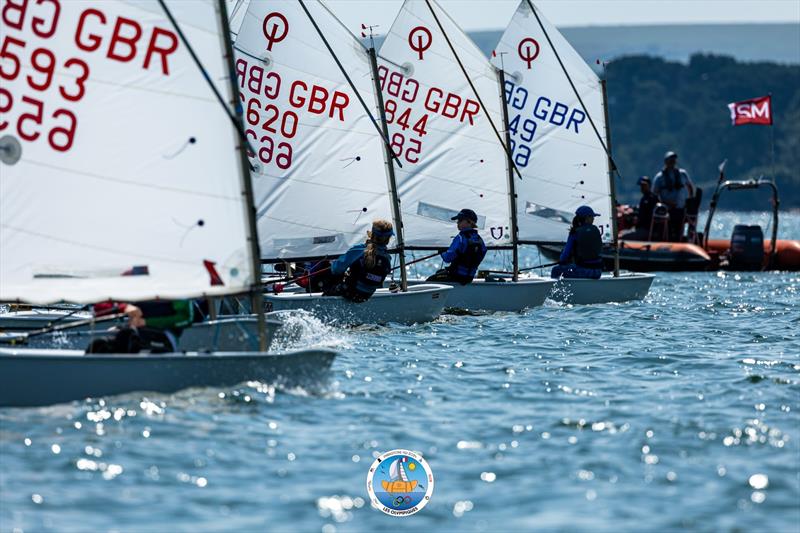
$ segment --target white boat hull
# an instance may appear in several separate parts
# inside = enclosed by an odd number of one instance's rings
[[[257,318],[253,315],[221,317],[217,320],[198,322],[185,329],[178,339],[177,348],[178,352],[243,351],[259,351],[257,327]],[[95,339],[111,335],[107,324],[103,324],[104,328],[91,330],[81,327],[60,332],[35,336],[26,340],[24,331],[37,328],[22,327],[20,331],[0,333],[0,345],[18,344],[26,347],[43,349],[52,348],[62,349],[85,350]],[[266,333],[268,349],[282,323],[279,319],[268,317],[266,323]]]
[[[265,301],[270,311],[305,309],[325,321],[345,325],[398,323],[409,324],[430,322],[439,316],[448,303],[448,296],[453,288],[447,285],[430,283],[410,287],[407,292],[391,292],[387,289],[379,289],[368,301],[361,303],[354,303],[338,296],[324,296],[320,293],[286,293],[265,295]]]
[[[518,312],[524,309],[541,306],[552,290],[555,280],[543,278],[530,278],[517,281],[488,281],[481,279],[475,279],[471,284],[463,285],[458,283],[438,282],[453,287],[447,298],[447,308],[454,308],[472,311],[497,311]],[[427,282],[423,280],[409,280],[409,285],[415,286]]]
[[[15,311],[4,313],[0,313],[0,331],[25,331],[39,329],[47,327],[51,324],[59,325],[64,325],[78,321],[85,321],[92,318],[92,313],[81,311],[74,314],[68,311],[54,310],[32,310],[30,311]],[[88,331],[94,328],[106,329],[110,327],[115,323],[122,323],[124,319],[118,321],[104,322],[95,325],[88,323],[84,325],[76,327],[74,331]]]
[[[563,278],[557,281],[550,296],[552,300],[569,304],[583,305],[641,300],[646,296],[655,277],[653,274],[639,273],[624,273],[617,277],[610,275],[604,275],[599,279],[569,279]]]
[[[256,352],[221,352],[209,354],[121,354],[91,355],[71,350],[0,349],[0,407],[26,407],[50,405],[77,400],[135,392],[151,392],[170,393],[190,387],[225,387],[251,380],[295,386],[314,383],[326,377],[337,352],[324,349],[314,349],[282,354],[268,354]]]

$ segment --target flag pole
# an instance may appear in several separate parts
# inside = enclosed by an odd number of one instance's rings
[[[776,182],[775,165],[776,167],[775,158],[775,138],[774,131],[773,108],[771,99],[772,93],[768,93],[769,97],[770,134],[771,154],[771,168],[772,178],[773,182]]]

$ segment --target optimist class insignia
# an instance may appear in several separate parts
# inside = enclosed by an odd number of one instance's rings
[[[367,477],[367,490],[373,507],[391,516],[408,516],[416,513],[426,506],[430,499],[434,486],[434,478],[430,467],[420,454],[408,450],[396,449],[383,454],[374,461],[369,470]]]

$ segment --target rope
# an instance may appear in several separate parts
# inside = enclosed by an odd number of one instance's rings
[[[504,143],[500,134],[475,87],[464,66],[456,52],[450,40],[432,6],[429,0],[425,0],[428,7],[431,13],[460,68],[485,114],[497,138],[507,157],[509,162],[519,178],[522,179],[520,172],[514,163],[512,156],[508,148]]]
[[[350,77],[338,58],[319,27],[307,8],[303,0],[299,0],[299,3],[317,32],[329,52],[351,88],[353,91],[381,137],[388,150],[388,152],[401,169],[402,164],[392,148],[389,140],[385,137],[381,128],[359,92],[352,81]]]
[[[605,142],[599,132],[592,117],[582,99],[558,52],[552,42],[541,20],[537,11],[530,0],[525,0],[533,13],[558,62],[589,121],[598,139],[612,166],[612,171],[616,172],[622,180],[622,176]]]

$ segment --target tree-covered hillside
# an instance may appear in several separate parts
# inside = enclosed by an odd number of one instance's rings
[[[693,55],[688,63],[669,62],[659,58],[642,56],[620,58],[610,63],[607,68],[610,118],[614,156],[624,180],[617,183],[621,202],[632,201],[638,198],[637,176],[644,174],[652,176],[660,169],[665,150],[675,150],[679,155],[679,163],[705,191],[703,199],[707,202],[717,178],[717,166],[724,159],[729,159],[725,175],[730,179],[745,179],[771,175],[770,126],[731,126],[727,103],[772,93],[775,135],[776,175],[783,207],[800,207],[800,66],[764,62],[744,63],[725,56]],[[726,198],[725,207],[759,209],[767,206],[754,204],[752,195],[741,193]]]

